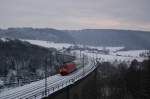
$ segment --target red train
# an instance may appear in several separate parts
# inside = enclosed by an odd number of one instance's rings
[[[70,63],[66,63],[61,66],[60,67],[59,71],[62,76],[66,75],[76,70],[76,64],[72,62]]]

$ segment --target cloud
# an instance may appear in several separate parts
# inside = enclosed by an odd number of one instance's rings
[[[72,29],[93,28],[114,28],[133,29],[150,30],[149,28],[150,20],[150,15],[149,10],[150,8],[149,3],[150,5],[150,0],[0,0],[0,27],[23,26],[42,27],[51,27],[61,29]]]

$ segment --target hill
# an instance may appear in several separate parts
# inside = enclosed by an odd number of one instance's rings
[[[0,37],[3,38],[1,37],[6,38],[14,38],[19,39],[17,38],[26,39],[45,40],[49,41],[60,42],[73,42],[73,38],[67,33],[59,30],[47,28],[41,28],[43,29],[39,28],[41,29],[37,28],[9,28],[7,29],[0,29]]]
[[[90,45],[103,46],[124,46],[131,49],[150,49],[150,32],[142,31],[125,30],[120,30],[104,29],[87,29],[83,30],[79,30],[71,31],[67,31],[75,40],[76,42]]]
[[[93,29],[75,30],[59,30],[48,28],[10,28],[6,29],[0,29],[0,37],[9,38],[15,38],[39,40],[54,41],[52,42],[63,43],[79,43],[88,45],[99,46],[123,46],[127,48],[128,49],[150,49],[150,32],[142,31],[124,30],[105,29]]]

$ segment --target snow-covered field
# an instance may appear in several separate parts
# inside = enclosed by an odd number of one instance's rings
[[[94,58],[92,59],[96,59],[101,62],[107,62],[105,61],[112,62],[112,63],[116,61],[119,63],[122,62],[127,62],[129,65],[131,61],[135,59],[139,61],[140,62],[141,62],[146,58],[141,57],[137,57],[131,56],[133,57],[128,56],[124,56],[110,55],[101,54],[93,53],[85,51],[82,51],[81,54],[82,56],[83,54],[88,56],[89,57]],[[80,52],[76,50],[75,52],[78,53]]]
[[[94,49],[103,50],[108,50],[112,52],[118,51],[122,49],[124,49],[124,47],[108,47],[110,46],[106,47],[108,46],[104,47],[92,46],[86,46]]]
[[[120,51],[116,52],[116,54],[124,56],[136,57],[140,57],[140,53],[141,54],[148,51],[149,50],[132,50],[130,51]]]
[[[49,48],[52,47],[58,49],[58,50],[63,48],[63,47],[67,48],[71,46],[73,46],[73,44],[63,43],[56,43],[49,41],[36,40],[32,40],[22,39],[22,41],[26,41],[31,43],[32,44],[41,46]],[[112,51],[112,52],[120,50],[124,48],[125,47],[100,47],[96,46],[82,45],[77,45],[80,47],[88,47],[92,49],[105,50],[103,49],[107,50]]]
[[[63,43],[56,43],[48,41],[36,40],[24,40],[26,39],[22,40],[22,41],[26,41],[31,43],[32,44],[44,47],[48,48],[52,48],[50,47],[58,49],[59,50],[63,49],[64,47],[67,48],[71,46],[73,44]]]
[[[86,45],[87,46],[83,45],[85,46],[81,45],[77,45],[80,47],[87,47],[92,49],[105,50],[109,50],[109,54],[105,54],[95,53],[95,54],[88,51],[86,50],[81,52],[83,53],[91,56],[92,57],[96,57],[100,59],[100,61],[111,61],[111,62],[116,60],[121,61],[131,61],[135,59],[139,60],[137,61],[142,61],[146,58],[140,57],[140,54],[147,51],[148,50],[138,50],[122,51],[118,51],[120,50],[124,48],[125,47],[98,47]],[[73,46],[73,44],[63,43],[56,43],[48,41],[34,40],[22,40],[24,41],[31,42],[29,43],[33,44],[49,48],[52,47],[57,49],[60,50],[64,48],[69,48],[67,47]]]

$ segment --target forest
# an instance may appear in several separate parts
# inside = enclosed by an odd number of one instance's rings
[[[137,60],[133,60],[128,66],[127,64],[123,62],[118,64],[114,64],[109,62],[106,62],[98,63],[98,65],[96,77],[96,83],[94,82],[89,83],[91,84],[85,85],[84,90],[87,90],[83,92],[83,97],[87,97],[84,99],[91,99],[91,97],[95,99],[95,98],[98,99],[150,99],[150,60],[150,56],[148,59],[143,61],[144,62],[138,62]],[[90,90],[91,89],[93,90]]]
[[[59,52],[54,48],[46,48],[35,45],[33,45],[27,42],[18,40],[16,39],[6,39],[5,41],[1,40],[0,41],[0,79],[1,85],[0,83],[0,88],[12,86],[18,86],[22,85],[35,81],[39,80],[44,78],[46,74],[47,77],[55,74],[58,73],[58,69],[60,65],[61,64],[65,61],[67,61],[71,59],[64,55]]]

